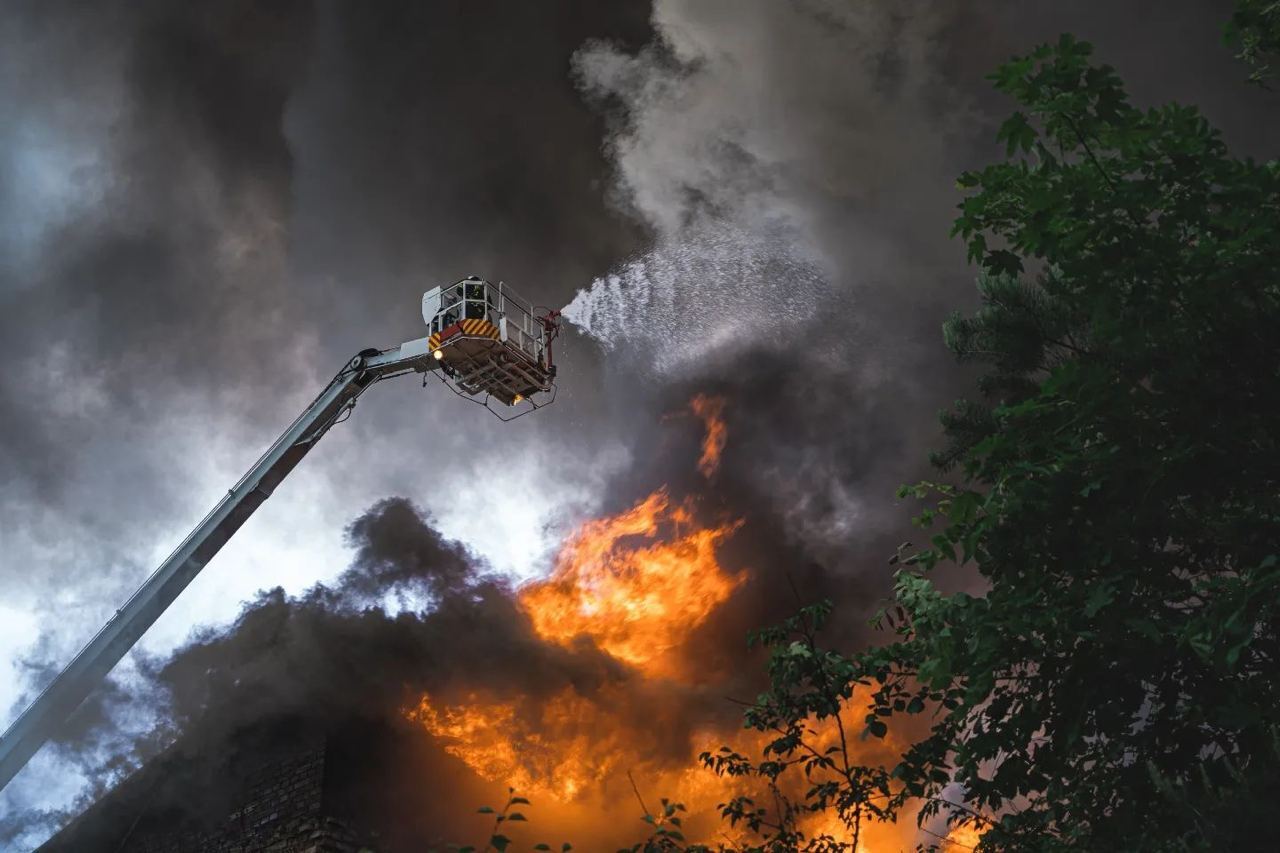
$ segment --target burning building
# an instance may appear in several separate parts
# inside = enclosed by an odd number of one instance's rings
[[[497,424],[459,427],[449,407],[398,406],[362,413],[379,443],[309,461],[318,476],[291,506],[329,504],[306,523],[277,524],[232,571],[241,578],[184,625],[225,622],[265,575],[291,589],[263,592],[228,630],[206,631],[149,675],[158,692],[135,700],[172,717],[171,755],[194,756],[209,787],[138,815],[121,805],[128,790],[176,790],[177,758],[158,758],[62,836],[75,839],[111,810],[144,828],[213,827],[253,800],[255,767],[239,772],[245,734],[271,720],[303,720],[323,745],[361,723],[384,726],[424,763],[377,776],[410,792],[398,825],[429,826],[425,839],[473,841],[489,826],[475,811],[517,785],[531,801],[529,838],[608,850],[643,833],[637,796],[686,800],[694,833],[716,831],[722,781],[695,767],[702,748],[753,744],[733,701],[754,697],[762,669],[743,639],[796,607],[787,574],[806,601],[827,596],[842,604],[832,644],[852,648],[888,583],[884,564],[906,527],[893,487],[917,479],[938,429],[931,414],[968,386],[938,342],[938,323],[973,295],[959,248],[947,240],[958,172],[988,160],[1000,115],[981,77],[1005,57],[1066,30],[1099,35],[1099,49],[1138,80],[1145,100],[1204,90],[1233,135],[1264,140],[1270,126],[1235,89],[1239,71],[1216,45],[1223,4],[1185,1],[1120,10],[1112,3],[620,3],[549,3],[28,4],[7,16],[14,162],[2,209],[10,216],[0,324],[19,363],[0,380],[6,596],[0,615],[49,645],[19,649],[37,674],[133,587],[138,559],[194,511],[191,484],[223,488],[222,458],[293,413],[293,394],[312,385],[311,365],[347,356],[352,341],[381,340],[412,282],[477,270],[515,275],[577,324],[562,355],[580,382],[540,426],[497,434]],[[450,500],[461,518],[484,516],[498,493],[517,504],[559,468],[590,469],[617,444],[632,452],[633,469],[566,480],[543,504],[587,490],[603,509],[563,543],[545,579],[520,588],[440,533],[418,506],[481,551],[486,544],[443,516]],[[66,752],[5,793],[8,815],[34,813],[38,832],[0,826],[0,847],[46,836],[41,814],[118,775],[119,764]],[[305,592],[328,553],[306,547],[385,494],[350,530],[355,560],[346,575]],[[500,484],[478,475],[476,445],[525,461]],[[548,515],[533,511],[526,526],[474,523],[490,540],[538,529]],[[655,430],[652,417],[701,390],[712,394]],[[60,797],[43,797],[46,778],[82,774]],[[225,443],[194,450],[181,438],[197,427]],[[8,699],[41,686],[23,670]],[[167,659],[181,634],[148,650]]]
[[[580,849],[612,849],[644,837],[642,816],[663,797],[687,804],[690,835],[714,840],[721,831],[717,805],[749,788],[699,767],[698,755],[728,742],[745,751],[758,750],[769,737],[742,729],[736,697],[751,697],[758,686],[760,666],[743,663],[745,630],[789,609],[773,604],[788,586],[758,570],[767,544],[703,486],[716,479],[729,436],[724,399],[698,395],[671,423],[669,452],[695,473],[679,483],[663,483],[613,514],[584,522],[564,541],[546,577],[519,586],[483,572],[460,545],[442,539],[407,501],[383,501],[351,527],[355,563],[333,588],[317,587],[300,599],[269,592],[245,611],[233,631],[205,637],[176,656],[157,675],[170,693],[180,735],[174,745],[119,786],[49,843],[47,850],[217,851],[239,849],[398,851],[473,840],[489,831],[479,806],[501,804],[510,788],[529,802],[520,834],[528,843],[571,841]],[[817,595],[830,580],[814,567],[792,580]],[[389,597],[408,605],[398,610],[384,606]]]

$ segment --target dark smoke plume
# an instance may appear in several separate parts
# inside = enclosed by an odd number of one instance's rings
[[[475,272],[507,280],[538,302],[559,305],[577,284],[638,246],[644,230],[607,208],[601,120],[582,103],[568,76],[571,53],[592,36],[639,44],[648,36],[647,9],[565,0],[552,9],[487,1],[457,4],[319,2],[190,4],[57,0],[9,4],[0,19],[4,159],[0,165],[0,324],[9,359],[0,377],[0,580],[12,636],[0,636],[0,648],[23,661],[0,670],[0,703],[10,719],[131,592],[162,555],[354,351],[419,336],[418,298],[423,289]],[[593,460],[617,447],[589,390],[564,416],[551,411],[541,424],[500,431],[454,398],[402,389],[371,394],[357,419],[334,433],[237,541],[264,534],[276,545],[321,537],[332,543],[326,562],[289,585],[294,592],[340,568],[340,523],[381,495],[453,496],[431,509],[462,518],[487,499],[472,442],[503,449],[516,474],[565,501],[536,520],[558,521],[594,489]],[[212,571],[241,578],[230,593],[203,577],[174,610],[180,620],[226,621],[257,584],[228,553]],[[566,370],[590,385],[598,369],[586,349],[567,353]],[[288,533],[309,503],[311,532]],[[29,801],[14,790],[3,795],[11,811]],[[569,421],[579,424],[571,441],[555,440]]]
[[[848,642],[865,641],[860,618],[887,589],[886,557],[906,534],[908,509],[892,503],[893,487],[919,475],[937,434],[934,413],[968,387],[938,342],[942,317],[973,299],[960,248],[946,239],[958,171],[996,158],[995,124],[1008,109],[981,78],[1001,60],[1068,29],[1095,42],[1145,105],[1173,98],[1198,103],[1244,152],[1274,153],[1280,140],[1275,97],[1247,89],[1217,34],[1229,1],[852,3],[760,0],[559,1],[555,3],[145,2],[17,2],[0,19],[1,138],[11,156],[0,168],[0,330],[10,359],[0,377],[0,576],[7,602],[45,636],[12,692],[31,694],[137,583],[156,542],[185,527],[352,351],[417,336],[416,299],[423,289],[473,272],[507,280],[554,307],[631,257],[706,254],[705,234],[740,234],[822,273],[817,310],[768,312],[769,299],[814,299],[770,275],[753,280],[732,264],[668,283],[697,311],[733,302],[699,297],[753,287],[769,335],[717,338],[671,373],[656,377],[642,350],[603,350],[576,330],[567,333],[562,401],[542,416],[510,426],[478,421],[453,400],[377,396],[297,474],[308,490],[280,493],[262,524],[284,525],[312,502],[330,510],[299,538],[333,535],[356,508],[395,492],[438,517],[572,497],[614,512],[660,484],[702,493],[709,510],[746,520],[724,557],[752,579],[690,642],[713,673],[753,671],[738,655],[743,634],[791,608],[789,587],[843,601]],[[717,696],[652,688],[589,646],[568,650],[537,641],[503,581],[434,530],[408,502],[389,501],[351,526],[355,560],[348,574],[303,593],[265,592],[229,628],[205,630],[176,657],[135,661],[155,695],[109,689],[77,719],[62,755],[81,755],[94,793],[181,733],[197,752],[264,716],[300,714],[322,726],[354,714],[392,715],[416,693],[483,686],[537,698],[561,687],[626,690],[657,761],[685,754],[688,719],[733,717]],[[700,390],[724,395],[731,437],[719,475],[705,486],[690,463],[696,430],[653,429]],[[114,726],[130,739],[149,729],[149,709],[170,709],[171,724],[134,752],[115,749]],[[10,837],[30,838],[21,823],[46,816],[9,814]],[[551,521],[560,529],[583,509],[568,499]],[[633,322],[665,343],[642,309]],[[514,474],[492,476],[495,456]]]
[[[440,766],[420,768],[422,797],[453,804],[433,811],[432,833],[447,833],[454,819],[457,834],[472,831],[465,819],[477,803],[456,802],[450,781],[470,772],[430,744],[428,733],[405,717],[426,692],[444,703],[478,695],[513,701],[535,721],[545,699],[567,691],[606,708],[610,723],[622,731],[640,733],[643,756],[634,768],[682,766],[693,748],[695,726],[732,724],[733,710],[716,691],[647,679],[584,641],[566,649],[536,636],[508,581],[486,574],[461,545],[443,539],[406,500],[390,498],[377,505],[348,528],[356,559],[337,582],[291,598],[278,589],[261,594],[229,630],[205,633],[152,671],[155,697],[170,708],[170,737],[140,745],[138,753],[117,758],[123,767],[144,763],[160,745],[169,775],[132,808],[171,816],[174,826],[210,824],[224,818],[237,792],[229,780],[244,778],[233,770],[259,754],[276,754],[310,738],[320,738],[358,725],[393,726],[434,755]],[[379,605],[391,596],[427,609],[401,609],[393,613]],[[138,816],[116,802],[114,820],[125,828]],[[706,660],[707,683],[722,687]],[[411,826],[420,816],[406,813],[398,819]],[[475,797],[483,789],[463,787]]]

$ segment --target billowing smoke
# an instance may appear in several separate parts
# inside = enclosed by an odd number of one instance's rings
[[[800,554],[860,574],[881,574],[881,558],[867,559],[903,520],[890,501],[894,486],[914,475],[934,430],[932,416],[959,383],[933,338],[946,309],[945,288],[958,283],[956,258],[945,239],[952,181],[974,125],[969,96],[942,72],[946,33],[963,12],[957,4],[707,3],[669,1],[654,4],[655,40],[638,52],[599,40],[576,54],[575,69],[584,94],[614,117],[609,152],[613,153],[618,201],[650,224],[657,237],[653,252],[600,279],[565,310],[609,346],[631,348],[667,374],[710,385],[734,401],[737,469]]]
[[[296,598],[276,590],[266,593],[246,609],[231,631],[207,633],[160,667],[156,683],[170,694],[174,720],[187,732],[183,748],[199,749],[202,737],[218,744],[229,732],[278,715],[305,717],[322,726],[353,716],[387,717],[416,704],[424,691],[444,697],[476,692],[529,698],[531,704],[568,686],[588,696],[612,684],[624,688],[637,676],[587,643],[569,649],[538,638],[507,580],[488,574],[460,544],[443,540],[412,505],[402,499],[387,499],[352,524],[349,530],[356,560],[333,586],[319,586]],[[689,732],[679,730],[685,710],[677,698],[668,696],[665,708],[653,705],[639,688],[630,692],[626,713],[663,722],[676,743]],[[380,606],[391,595],[418,604],[404,611]],[[673,754],[659,739],[655,743],[655,759]]]
[[[565,313],[613,352],[620,350],[662,371],[668,386],[715,388],[734,402],[735,441],[728,467],[741,479],[803,557],[883,583],[882,555],[903,537],[906,511],[891,500],[895,487],[927,472],[923,460],[939,438],[935,413],[964,392],[969,383],[940,346],[938,329],[948,313],[971,303],[973,288],[958,244],[947,236],[958,198],[954,177],[999,155],[992,138],[1009,105],[994,98],[983,77],[1005,58],[1068,29],[1099,43],[1101,59],[1116,63],[1142,103],[1202,93],[1208,79],[1228,96],[1209,98],[1210,115],[1252,145],[1276,129],[1250,121],[1249,94],[1217,37],[1231,4],[1143,3],[1121,11],[1103,4],[1010,3],[849,3],[836,0],[656,0],[653,6],[654,39],[640,50],[606,40],[592,41],[574,56],[575,77],[585,97],[610,117],[615,202],[651,226],[655,244],[648,253],[619,265],[572,301]]]
[[[749,684],[754,665],[740,656],[742,635],[792,607],[789,589],[841,599],[845,641],[865,641],[861,617],[886,590],[885,557],[904,536],[906,509],[892,502],[893,487],[918,475],[937,432],[933,413],[967,387],[939,345],[940,320],[972,297],[960,250],[946,239],[957,172],[999,154],[989,143],[1003,111],[980,77],[1006,56],[1068,28],[1096,42],[1145,102],[1186,96],[1249,146],[1275,151],[1276,127],[1217,41],[1228,0],[1133,3],[850,3],[831,0],[658,0],[649,4],[330,2],[16,3],[0,19],[5,158],[0,165],[0,324],[10,361],[0,377],[0,584],[1,700],[14,714],[352,351],[416,337],[419,292],[472,272],[500,279],[581,324],[563,341],[560,403],[511,427],[482,421],[459,401],[377,389],[215,562],[51,755],[47,753],[4,796],[6,840],[30,844],[78,790],[90,797],[183,731],[193,746],[226,740],[243,722],[298,713],[322,726],[352,713],[394,718],[426,692],[448,707],[478,690],[535,715],[562,695],[619,690],[654,765],[686,761],[694,722],[731,725],[736,710],[721,697]],[[535,635],[504,572],[537,576],[558,540],[585,516],[623,512],[664,484],[676,499],[696,493],[701,523],[742,522],[720,545],[724,567],[749,579],[686,640],[685,652],[714,675],[715,690],[651,683],[595,646],[568,647]],[[713,477],[697,471],[699,430],[684,408],[696,392],[720,396],[730,436]],[[239,602],[277,581],[234,621]],[[341,535],[358,508],[371,510]]]
[[[89,827],[103,838],[124,839],[145,815],[165,815],[171,826],[215,825],[229,810],[237,793],[231,773],[242,752],[281,750],[310,732],[319,738],[362,720],[400,727],[422,742],[451,710],[498,705],[505,710],[496,733],[520,745],[492,787],[523,781],[548,808],[572,811],[573,822],[556,826],[582,843],[622,844],[630,835],[623,822],[637,819],[630,798],[601,797],[601,781],[618,790],[630,772],[642,779],[681,778],[698,749],[716,746],[708,738],[736,729],[738,710],[725,696],[752,696],[758,677],[752,668],[739,668],[744,632],[766,615],[781,590],[758,571],[770,547],[762,531],[751,531],[696,572],[724,572],[726,602],[712,614],[668,618],[673,643],[662,658],[645,643],[666,636],[645,627],[621,639],[633,643],[630,655],[611,645],[620,635],[569,632],[558,638],[542,621],[559,615],[490,570],[462,545],[443,538],[410,502],[398,498],[381,501],[347,528],[354,561],[334,582],[291,597],[277,589],[262,593],[228,630],[205,630],[171,658],[147,661],[149,694],[111,697],[125,708],[161,704],[169,710],[167,727],[114,759],[117,770],[129,770],[163,750],[170,776],[140,803],[115,803]],[[380,782],[416,785],[429,805],[397,816],[404,844],[467,838],[476,803],[461,798],[493,795],[482,786],[445,781],[491,769],[484,764],[467,769],[437,747],[437,764],[418,765],[421,778]],[[670,492],[670,504],[682,506],[647,535],[659,544],[705,518],[723,517],[715,506],[690,503],[696,496]],[[669,427],[671,453],[692,464],[702,446],[701,424],[677,417]],[[795,579],[813,593],[833,593],[820,573],[800,568]],[[641,531],[628,527],[617,541],[625,556]],[[12,843],[31,827],[14,822],[3,840]],[[591,580],[568,579],[577,592],[598,593]],[[554,753],[569,747],[576,751],[567,761]],[[655,572],[680,568],[657,560]],[[543,591],[553,598],[563,591],[550,585]],[[72,836],[67,844],[85,843],[85,836]],[[568,791],[555,786],[571,775]]]
[[[354,351],[417,337],[421,291],[473,272],[504,279],[535,300],[561,305],[579,284],[638,247],[639,228],[607,208],[601,120],[583,104],[569,79],[569,57],[587,38],[605,36],[639,44],[648,36],[646,12],[566,3],[557,15],[490,2],[438,6],[331,2],[176,4],[145,2],[12,3],[0,17],[4,157],[0,159],[0,326],[9,356],[0,383],[0,585],[0,719],[8,723]],[[504,430],[478,419],[462,401],[420,392],[406,381],[369,394],[357,418],[335,431],[143,641],[152,654],[168,654],[196,624],[228,622],[265,579],[295,593],[340,571],[347,558],[341,531],[355,512],[390,492],[411,496],[507,571],[534,572],[552,534],[593,503],[602,478],[627,458],[586,393],[570,412]],[[54,802],[76,788],[78,769],[46,752],[0,798],[6,816]],[[592,382],[591,353],[568,351],[565,373]],[[493,452],[504,455],[503,477],[479,476]],[[131,736],[154,721],[116,719]],[[137,662],[126,661],[116,676],[135,682]],[[500,506],[501,524],[477,523]]]

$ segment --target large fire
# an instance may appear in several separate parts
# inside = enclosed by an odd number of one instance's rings
[[[561,801],[572,800],[592,783],[612,773],[624,756],[629,756],[625,730],[608,712],[600,697],[585,698],[572,690],[563,690],[545,701],[516,703],[470,694],[463,702],[441,707],[424,696],[418,707],[410,711],[410,717],[420,722],[444,743],[447,751],[460,758],[484,779],[503,782],[529,794],[550,796]]]
[[[717,560],[716,547],[739,526],[735,522],[701,525],[692,500],[674,503],[666,489],[659,489],[627,510],[611,517],[587,521],[569,538],[556,557],[552,571],[546,579],[524,587],[519,598],[540,636],[565,645],[580,637],[590,638],[605,652],[652,675],[676,675],[679,668],[671,653],[730,596],[740,580],[727,574]],[[703,421],[705,432],[698,469],[708,478],[717,468],[727,434],[723,399],[699,394],[690,403],[691,412]]]
[[[733,592],[739,581],[720,568],[715,549],[737,526],[731,522],[706,527],[697,522],[691,503],[674,504],[664,488],[616,516],[586,522],[560,550],[549,578],[523,588],[519,599],[541,637],[565,644],[582,635],[590,638],[605,652],[654,676],[675,674],[671,653]]]
[[[621,513],[584,522],[563,544],[547,577],[522,587],[517,596],[535,631],[547,641],[571,647],[585,639],[644,678],[695,688],[703,674],[681,653],[688,638],[742,586],[743,578],[726,570],[719,562],[717,549],[741,524],[735,520],[704,521],[694,499],[677,500],[662,487]],[[679,763],[654,762],[647,754],[654,732],[639,724],[625,694],[598,689],[587,696],[570,687],[544,697],[501,697],[471,693],[449,702],[427,695],[406,714],[426,727],[447,750],[487,781],[513,786],[524,795],[568,810],[594,796],[595,811],[576,812],[567,831],[586,831],[579,821],[600,820],[609,808],[635,812],[633,770],[653,793],[686,803],[691,813],[702,813],[706,829],[718,834],[717,805],[743,790],[697,766],[696,754],[731,740],[756,753],[772,736],[711,726]],[[708,479],[716,472],[727,438],[723,399],[698,395],[688,409],[705,427],[697,469]],[[809,829],[840,835],[843,827],[833,813]],[[629,837],[644,828],[637,819]]]

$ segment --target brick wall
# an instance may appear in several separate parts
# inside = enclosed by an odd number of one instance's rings
[[[349,833],[335,821],[322,819],[325,749],[321,746],[263,768],[247,778],[241,800],[221,824],[216,827],[182,831],[149,828],[126,839],[124,850],[136,853],[237,853],[250,850],[270,850],[276,853],[316,853],[356,849],[354,836],[347,847],[340,843]]]
[[[491,785],[460,770],[465,769],[418,726],[401,718],[362,718],[333,721],[289,717],[257,721],[250,727],[221,732],[197,729],[107,793],[43,847],[41,853],[237,853],[264,851],[275,853],[414,853],[443,848],[448,842],[471,840],[486,829],[474,809],[496,796]]]
[[[121,853],[248,853],[253,850],[274,853],[377,853],[375,848],[367,844],[343,822],[325,813],[325,797],[327,741],[323,739],[291,750],[283,757],[263,762],[242,777],[234,779],[218,778],[216,784],[234,786],[235,792],[219,819],[194,820],[172,805],[158,805],[160,799],[172,803],[175,793],[164,789],[174,771],[174,760],[149,765],[108,795],[41,848],[41,853],[106,850]],[[199,812],[200,786],[192,784],[191,790],[177,795],[176,799],[188,798]]]

